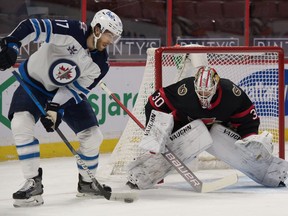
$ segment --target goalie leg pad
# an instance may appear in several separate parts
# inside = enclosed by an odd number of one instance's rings
[[[183,162],[188,163],[194,159],[199,154],[207,149],[211,146],[213,141],[207,128],[201,120],[195,120],[186,125],[171,135],[169,137],[170,141],[167,145],[173,153],[179,157]]]
[[[273,157],[273,159],[268,168],[263,180],[262,184],[268,186],[272,187],[285,186],[285,181],[287,180],[288,162],[282,159],[275,157]]]
[[[283,183],[283,179],[286,179],[288,167],[288,162],[273,156],[270,149],[268,148],[260,142],[249,142],[243,145],[242,141],[236,141],[241,138],[237,133],[218,124],[214,124],[210,130],[213,141],[212,146],[206,151],[227,163],[232,167],[240,171],[256,182],[265,186],[270,187],[276,187]]]
[[[169,136],[169,141],[167,145],[170,149],[176,155],[185,163],[187,163],[194,159],[198,154],[210,147],[212,143],[212,139],[209,132],[203,122],[199,120],[191,122],[178,130],[176,132]],[[143,155],[131,162],[128,168],[128,181],[132,183],[137,185],[139,189],[146,189],[150,188],[162,179],[169,174],[169,173],[173,168],[166,160],[161,154],[152,154],[148,153]]]
[[[165,177],[165,174],[167,174],[172,170],[172,166],[165,159],[161,154],[155,154],[147,153],[143,155],[142,155],[129,164],[128,170],[128,181],[135,185],[140,189],[148,189],[152,187]]]

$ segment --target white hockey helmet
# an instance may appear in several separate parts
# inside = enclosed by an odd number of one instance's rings
[[[216,92],[220,78],[217,73],[215,69],[210,67],[205,66],[201,66],[198,70],[195,75],[195,82],[194,80],[195,91],[198,97],[201,104],[202,108],[207,109],[205,108],[210,108],[211,104],[210,103],[212,99]]]
[[[98,39],[99,39],[103,33],[107,30],[113,34],[113,43],[116,44],[119,40],[121,37],[121,33],[122,35],[123,28],[121,20],[115,13],[107,9],[102,9],[95,14],[93,19],[90,25],[91,25],[93,31],[94,31],[94,27],[98,24],[99,24],[101,31],[100,37],[99,35],[97,38],[93,32],[95,38]]]

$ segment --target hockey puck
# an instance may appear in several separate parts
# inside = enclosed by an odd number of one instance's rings
[[[125,198],[124,201],[126,203],[132,203],[134,200],[131,198]]]

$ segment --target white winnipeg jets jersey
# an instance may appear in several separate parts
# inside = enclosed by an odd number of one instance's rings
[[[101,52],[97,51],[91,52],[88,51],[86,41],[89,33],[85,24],[78,21],[39,19],[28,19],[21,22],[10,35],[19,39],[23,46],[33,41],[38,42],[44,42],[35,53],[30,56],[28,60],[20,65],[19,70],[24,80],[36,88],[40,89],[49,94],[54,94],[56,90],[65,88],[66,92],[68,90],[78,103],[81,99],[80,94],[88,94],[91,89],[102,79],[107,72],[109,68],[107,61],[108,57],[106,50]]]

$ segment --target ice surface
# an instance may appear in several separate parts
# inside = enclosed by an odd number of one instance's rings
[[[74,216],[164,216],[232,216],[267,216],[288,215],[287,203],[288,197],[288,188],[266,188],[261,186],[239,173],[239,181],[234,185],[224,189],[215,192],[202,194],[194,192],[189,184],[185,182],[180,175],[176,173],[165,178],[165,183],[158,186],[152,189],[139,192],[139,199],[133,203],[127,203],[116,201],[109,201],[104,199],[93,199],[77,198],[76,195],[78,176],[74,157],[63,158],[41,159],[41,167],[43,168],[44,200],[44,205],[36,207],[22,208],[14,208],[13,205],[12,193],[21,188],[24,182],[21,171],[19,161],[9,161],[0,163],[0,216]],[[208,170],[196,172],[196,175],[201,179],[206,180],[218,178],[225,175],[231,174],[234,170]],[[124,182],[107,182],[117,191],[124,186]],[[100,166],[107,161],[108,155],[102,155],[100,158]]]

